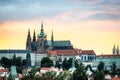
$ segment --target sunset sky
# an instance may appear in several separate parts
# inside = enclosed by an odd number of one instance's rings
[[[54,39],[57,40],[70,40],[74,47],[75,48],[83,49],[87,50],[92,49],[97,53],[95,54],[102,54],[100,53],[107,54],[112,54],[112,49],[114,44],[119,45],[120,45],[120,0],[0,0],[0,49],[25,49],[28,30],[29,28],[31,31],[31,38],[33,35],[34,28],[37,34],[40,32],[40,28],[42,21],[44,26],[44,30],[47,35],[47,39],[50,40],[52,29],[54,33]]]

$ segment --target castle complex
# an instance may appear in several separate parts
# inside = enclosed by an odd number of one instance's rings
[[[28,34],[26,44],[26,50],[30,50],[34,52],[34,51],[39,53],[43,53],[49,50],[61,50],[65,49],[63,50],[68,49],[73,49],[73,47],[70,41],[71,40],[58,41],[54,41],[54,37],[53,30],[51,36],[51,40],[47,40],[47,36],[44,32],[43,24],[41,24],[41,28],[40,32],[37,36],[37,40],[36,38],[36,34],[34,30],[34,33],[32,41],[31,39],[30,30],[28,30]]]

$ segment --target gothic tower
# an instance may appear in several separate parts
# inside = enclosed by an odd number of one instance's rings
[[[36,36],[35,29],[34,31],[32,43],[32,51],[37,51],[37,47]]]
[[[29,28],[28,32],[26,44],[26,50],[31,50],[31,39],[30,30]]]
[[[51,40],[51,45],[53,51],[54,49],[54,40],[53,29],[52,31]]]
[[[117,44],[117,47],[116,52],[118,56],[119,54],[119,46]]]
[[[47,37],[45,33],[44,34],[43,24],[41,24],[41,29],[39,35],[38,33],[37,44],[37,51],[43,53],[45,51],[46,47]]]
[[[113,49],[113,51],[112,49],[114,56],[116,53],[116,48],[114,43]]]

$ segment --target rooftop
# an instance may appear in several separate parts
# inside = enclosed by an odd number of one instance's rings
[[[85,54],[92,55],[96,55],[94,51],[95,50],[81,50],[83,51],[79,54],[81,55]]]

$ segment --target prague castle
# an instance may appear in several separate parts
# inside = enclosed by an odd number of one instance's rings
[[[34,52],[41,53],[43,53],[50,50],[61,50],[65,49],[63,50],[68,49],[73,49],[73,47],[70,41],[71,40],[58,41],[54,41],[54,37],[53,30],[51,36],[51,40],[47,40],[47,36],[44,32],[43,24],[41,24],[41,28],[40,32],[37,36],[37,40],[36,38],[36,34],[34,30],[33,40],[32,38],[31,40],[30,30],[28,30],[28,34],[26,44],[26,50],[30,50]]]

